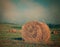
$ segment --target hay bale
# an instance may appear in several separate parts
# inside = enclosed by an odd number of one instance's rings
[[[9,29],[9,32],[14,33],[18,32],[17,31],[16,29]]]
[[[21,34],[22,32],[22,38],[27,42],[33,42],[31,43],[35,42],[33,43],[38,42],[45,42],[45,44],[48,40],[49,42],[50,36],[50,29],[49,28],[45,23],[41,22],[31,21],[33,22],[28,22],[27,24],[23,25],[22,30]]]

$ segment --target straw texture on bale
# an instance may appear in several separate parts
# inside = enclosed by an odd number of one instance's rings
[[[22,38],[27,42],[33,42],[31,43],[36,42],[45,42],[45,43],[49,41],[50,37],[50,30],[48,26],[46,26],[48,25],[42,22],[32,21],[33,22],[29,22],[22,26],[22,33],[21,31],[22,35]]]

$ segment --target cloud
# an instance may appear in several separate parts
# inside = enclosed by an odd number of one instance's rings
[[[4,7],[3,20],[4,21],[10,22],[13,23],[24,24],[24,23],[29,21],[36,20],[42,21],[48,23],[55,23],[56,24],[55,19],[55,17],[53,13],[51,13],[52,11],[51,10],[55,11],[53,9],[58,9],[53,7],[52,9],[52,5],[51,7],[50,5],[51,8],[47,8],[44,6],[38,3],[25,0],[26,1],[22,0],[17,4],[17,5],[9,1],[7,1],[3,2]],[[60,21],[58,20],[56,20],[56,21]],[[57,13],[57,12],[56,11],[56,13]],[[59,23],[60,22],[58,22],[58,23]]]

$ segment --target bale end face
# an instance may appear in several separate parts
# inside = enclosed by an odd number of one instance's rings
[[[47,43],[49,41],[50,37],[50,30],[48,26],[44,23],[40,22],[42,23],[34,21],[33,22],[29,22],[22,27],[22,38],[27,42],[33,42],[31,43],[42,42]]]

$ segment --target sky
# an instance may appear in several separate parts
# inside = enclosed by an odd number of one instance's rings
[[[60,24],[60,9],[59,11],[60,7],[60,0],[3,0],[1,3],[1,15],[0,16],[1,22],[5,22],[12,23],[20,24],[21,25],[27,23],[25,22],[34,21],[39,21],[51,24]]]

